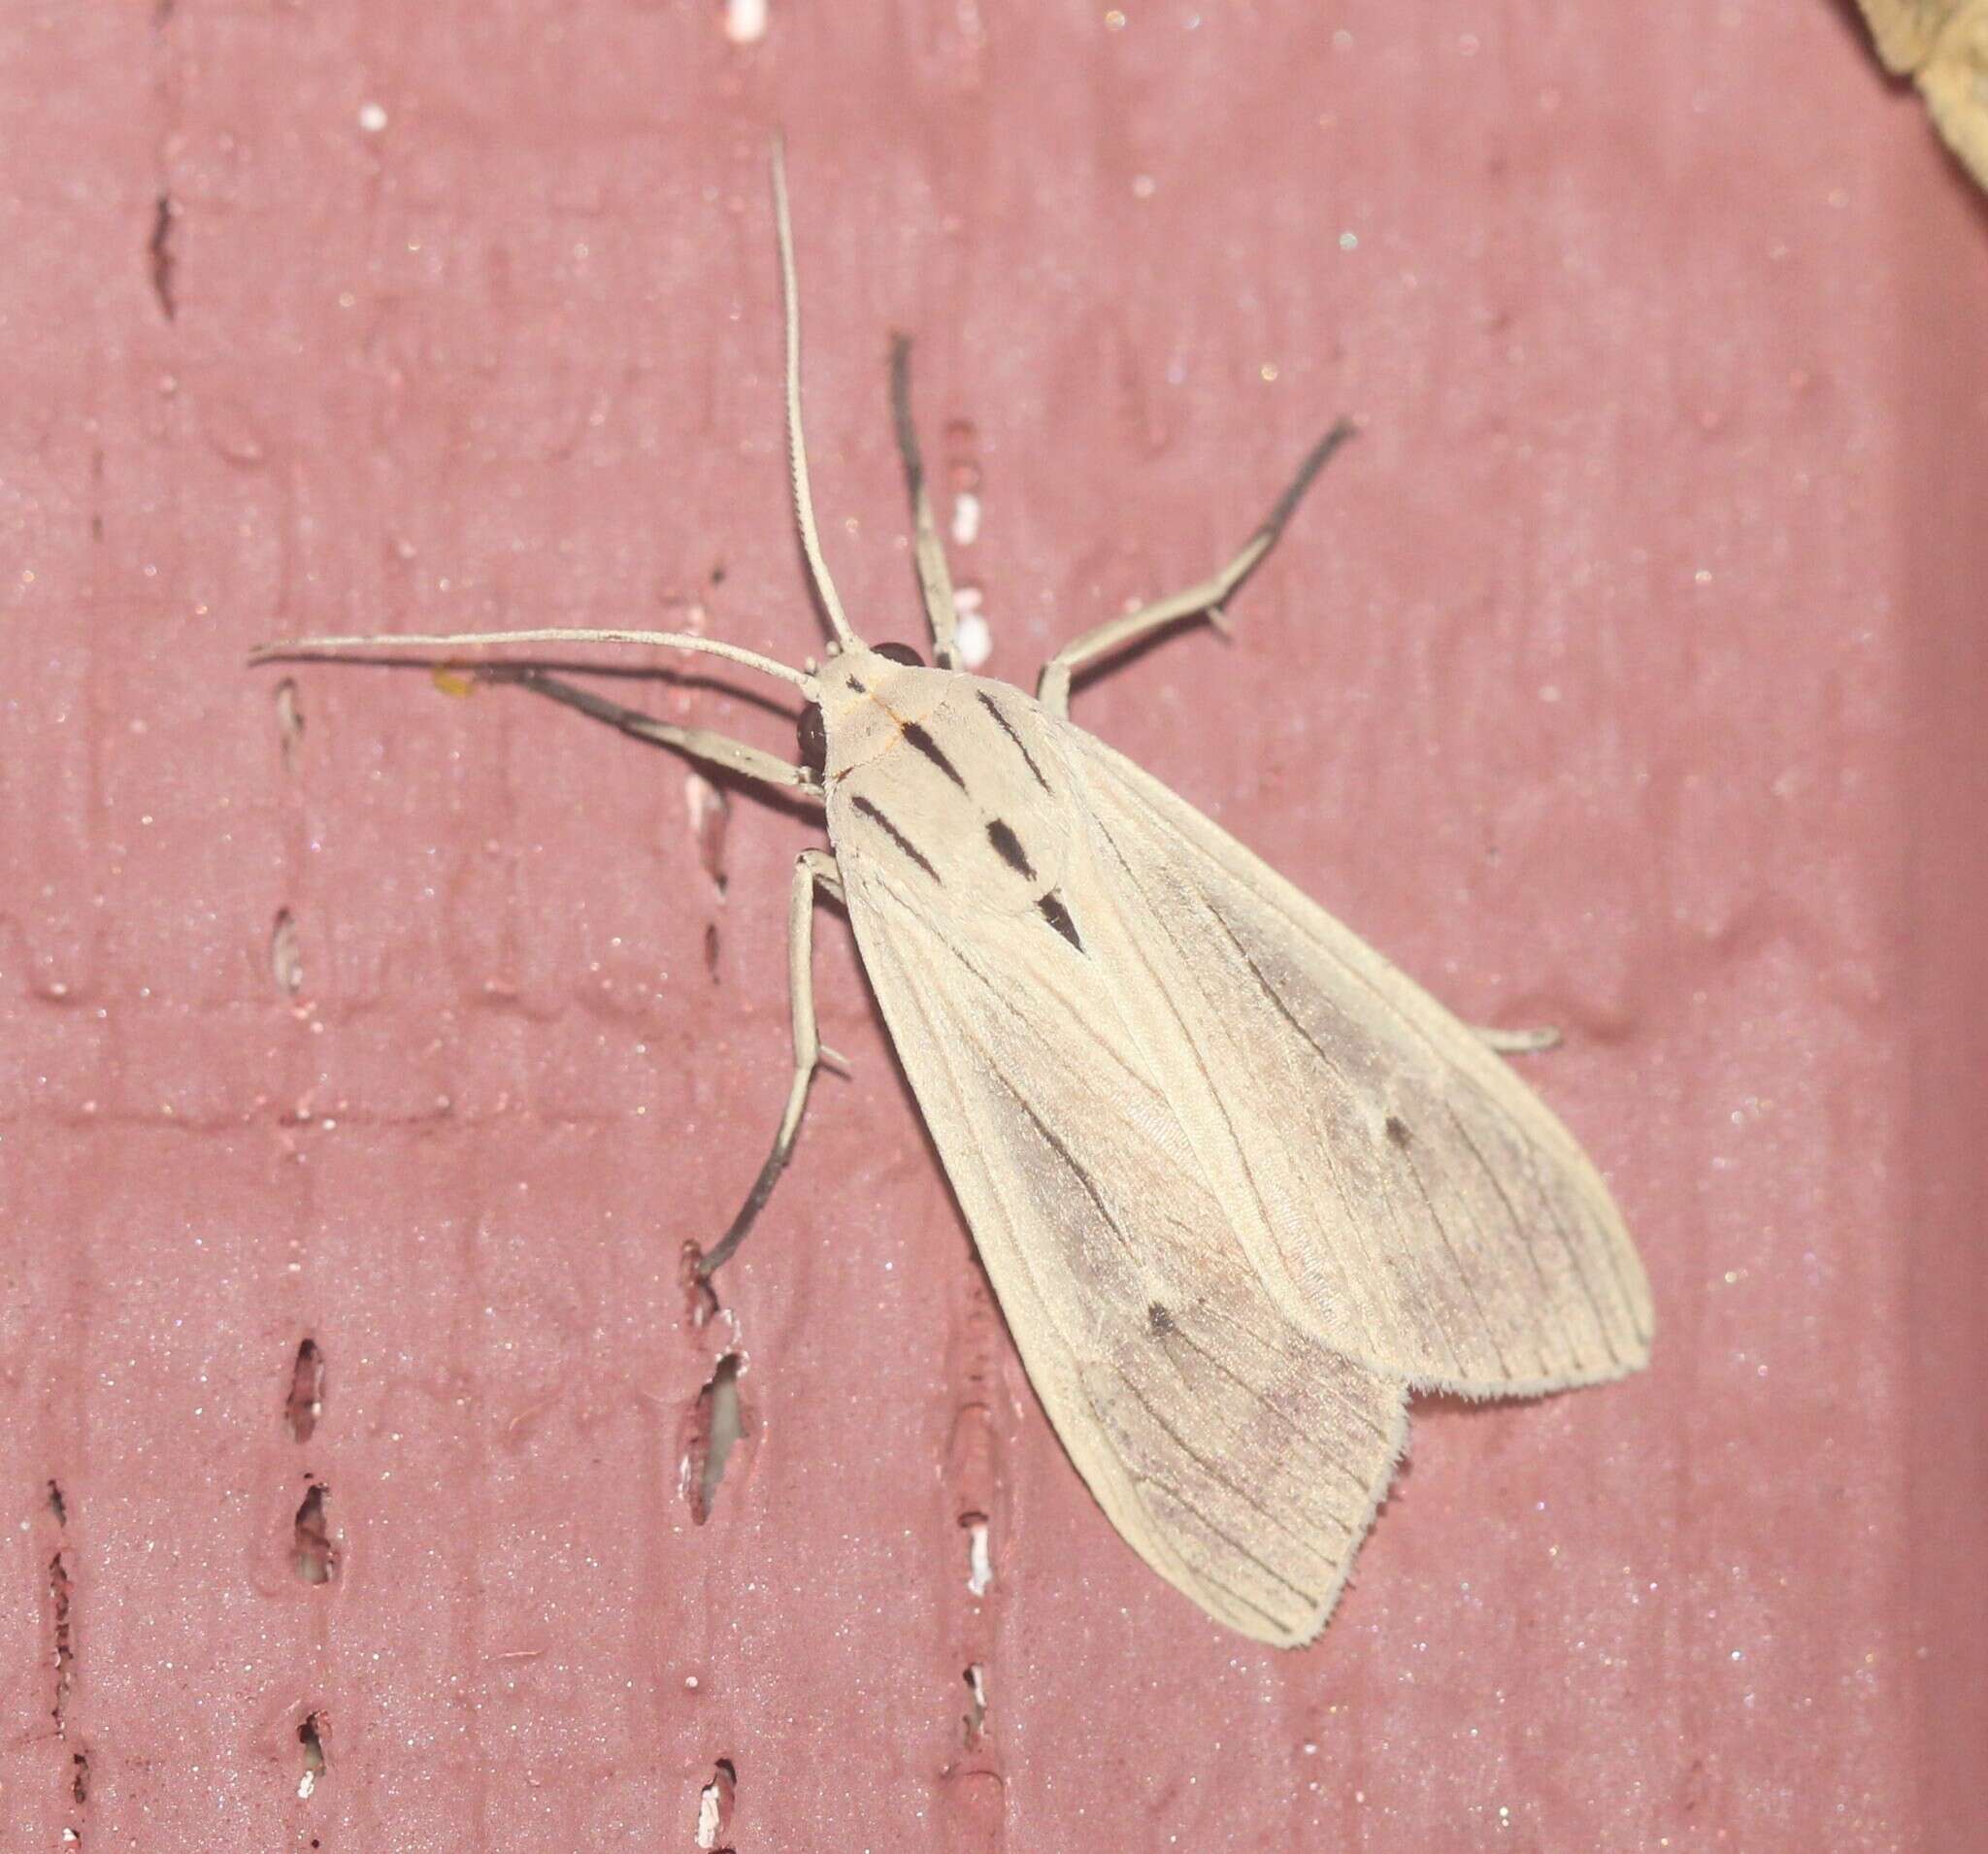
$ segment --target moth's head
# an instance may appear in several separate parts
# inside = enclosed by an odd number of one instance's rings
[[[870,760],[898,744],[907,725],[922,722],[944,699],[951,673],[926,668],[917,651],[908,645],[888,643],[873,646],[859,643],[836,652],[814,673],[821,698],[803,710],[798,724],[800,758],[824,783]]]

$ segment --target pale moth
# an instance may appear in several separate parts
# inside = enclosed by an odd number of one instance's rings
[[[640,644],[714,656],[775,676],[801,691],[801,764],[707,731],[661,722],[523,667],[487,673],[519,680],[700,762],[821,803],[831,846],[799,853],[789,906],[793,1076],[772,1149],[738,1217],[702,1263],[707,1275],[735,1251],[789,1158],[819,1059],[811,970],[812,909],[821,890],[845,904],[867,975],[1033,1383],[1074,1463],[1119,1532],[1152,1568],[1219,1621],[1260,1642],[1297,1646],[1324,1626],[1403,1449],[1411,1391],[1518,1397],[1613,1378],[1646,1363],[1653,1310],[1639,1258],[1600,1176],[1559,1122],[1493,1052],[1544,1041],[1474,1032],[1169,789],[1067,718],[1072,675],[1161,628],[1218,609],[1262,558],[1348,427],[1328,434],[1242,552],[1210,580],[1087,631],[1046,662],[1035,697],[956,667],[954,601],[910,419],[907,347],[893,353],[893,396],[936,668],[903,646],[868,646],[846,621],[819,547],[801,430],[798,313],[785,182],[778,149],[772,179],[784,298],[786,422],[799,533],[833,640],[819,669],[795,669],[715,639],[615,628],[303,640],[266,647],[261,658],[411,646],[432,652],[505,642]]]

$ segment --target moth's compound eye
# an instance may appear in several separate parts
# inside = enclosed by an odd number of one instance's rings
[[[826,737],[823,713],[819,705],[811,703],[801,711],[797,725],[798,745],[801,761],[818,780],[824,776],[826,755]]]
[[[893,642],[880,644],[875,646],[875,653],[888,660],[909,667],[924,667],[923,659],[914,647],[907,644]]]

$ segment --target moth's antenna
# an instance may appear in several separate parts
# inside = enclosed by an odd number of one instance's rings
[[[777,134],[772,147],[772,179],[782,281],[785,322],[785,385],[787,430],[795,506],[804,547],[813,580],[837,639],[843,645],[860,644],[845,617],[820,548],[812,506],[801,415],[799,303],[784,167],[783,138]]]
[[[256,646],[250,652],[251,663],[297,657],[353,654],[372,650],[412,648],[454,650],[462,646],[519,643],[580,644],[603,643],[651,646],[718,657],[782,679],[798,687],[810,701],[819,701],[819,684],[814,677],[734,644],[696,635],[617,628],[541,628],[478,633],[313,637],[287,640]]]

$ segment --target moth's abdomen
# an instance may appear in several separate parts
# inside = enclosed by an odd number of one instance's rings
[[[1074,945],[1081,942],[1059,894],[1072,827],[1060,757],[1040,727],[1034,704],[1003,684],[956,675],[944,700],[918,721],[905,722],[888,747],[830,783],[827,819],[839,859],[857,858],[893,878],[910,897],[933,907],[1009,914],[1034,912]]]

